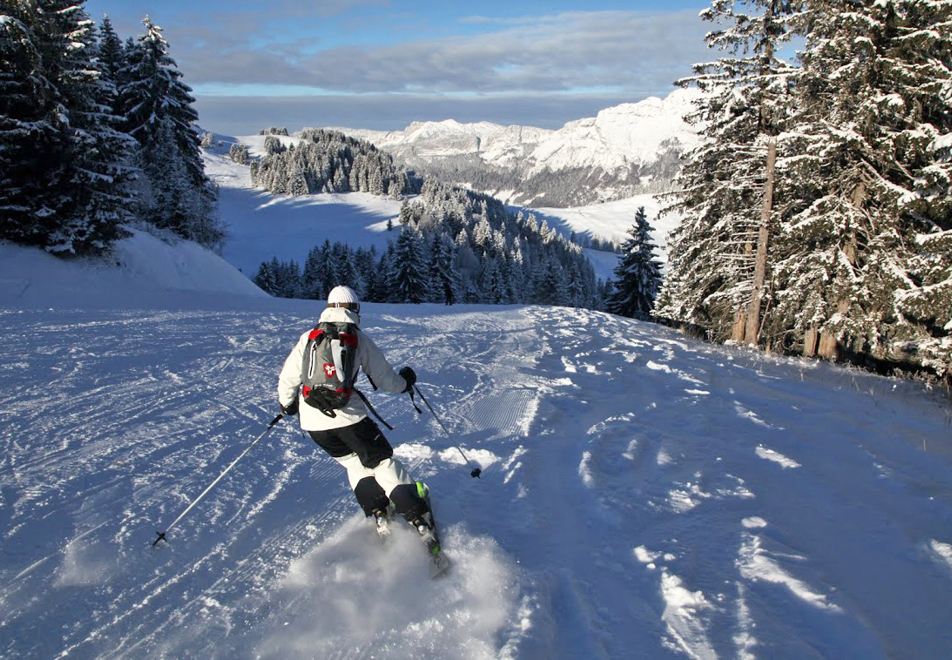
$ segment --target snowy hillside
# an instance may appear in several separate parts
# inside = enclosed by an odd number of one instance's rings
[[[310,249],[326,240],[343,242],[353,247],[385,249],[389,240],[395,240],[395,234],[386,231],[388,220],[398,227],[400,202],[390,198],[362,193],[332,194],[328,193],[302,196],[273,195],[252,186],[248,167],[234,163],[227,155],[229,145],[239,142],[248,146],[251,154],[262,155],[264,136],[218,137],[218,145],[204,152],[205,171],[219,187],[219,214],[230,234],[222,252],[225,259],[251,278],[262,262],[277,257],[280,261],[294,260],[302,265]],[[668,232],[681,221],[675,214],[658,219],[658,213],[663,206],[656,195],[639,195],[622,200],[571,208],[550,208],[526,209],[567,237],[573,234],[612,241],[624,241],[639,206],[644,206],[654,230],[653,237],[660,259],[665,260],[665,246]],[[609,280],[618,261],[617,254],[587,250],[598,279]],[[293,144],[297,139],[293,137],[279,137],[284,143]]]
[[[375,131],[345,128],[333,129],[370,142],[413,166],[436,171],[514,204],[557,206],[575,206],[581,203],[619,199],[651,186],[657,178],[669,179],[677,170],[677,156],[693,148],[698,142],[697,131],[683,120],[698,92],[692,89],[678,89],[664,99],[653,97],[637,103],[624,104],[603,110],[595,117],[570,122],[557,131],[517,126],[503,126],[490,123],[462,124],[453,120],[413,123],[403,131]]]
[[[653,229],[651,236],[658,249],[656,253],[662,263],[667,262],[667,241],[669,233],[681,223],[681,216],[676,213],[660,214],[666,204],[656,195],[638,195],[626,199],[573,208],[550,208],[542,207],[534,209],[539,218],[543,218],[565,235],[575,232],[579,236],[588,236],[622,243],[628,238],[627,233],[632,226],[638,209],[643,206],[648,220]],[[589,250],[588,254],[600,276],[607,271],[609,275],[619,261],[617,254]]]
[[[276,373],[298,333],[314,322],[316,303],[245,296],[201,308],[168,269],[151,281],[164,303],[150,306],[130,268],[96,270],[73,265],[24,267],[27,253],[2,245],[0,343],[0,657],[402,658],[944,657],[952,645],[952,477],[949,409],[914,385],[818,364],[701,344],[664,328],[595,313],[557,308],[366,305],[362,324],[396,365],[410,364],[453,435],[448,439],[429,414],[418,417],[404,396],[369,395],[396,429],[387,435],[414,475],[428,482],[454,567],[444,579],[429,581],[422,545],[407,532],[383,549],[346,488],[343,473],[288,421],[279,423],[169,535],[169,545],[153,549],[150,542],[260,433],[275,414]],[[193,277],[207,290],[226,290],[234,270]],[[24,278],[30,305],[10,301],[9,285]],[[455,444],[483,468],[482,479],[472,479]],[[100,289],[129,304],[102,309]],[[72,292],[64,306],[59,286]]]
[[[388,219],[398,225],[400,202],[387,197],[361,193],[335,194],[330,193],[300,196],[275,195],[254,187],[251,182],[249,166],[236,164],[227,155],[229,146],[237,141],[248,146],[253,156],[263,155],[264,136],[218,137],[219,144],[203,153],[206,173],[219,187],[219,214],[229,233],[223,252],[224,258],[248,276],[253,277],[261,263],[275,257],[283,261],[292,259],[303,265],[309,251],[326,240],[343,242],[355,248],[375,246],[381,250],[386,248],[388,239],[395,240],[395,236],[387,231]],[[298,140],[292,137],[278,137],[285,144],[293,144]]]
[[[143,231],[132,230],[132,237],[118,241],[105,261],[93,260],[63,261],[41,250],[20,247],[0,241],[0,307],[9,309],[27,307],[83,308],[93,306],[99,308],[182,305],[185,295],[193,305],[228,306],[236,296],[245,304],[248,297],[270,298],[225,260],[192,242],[177,240],[173,246]]]

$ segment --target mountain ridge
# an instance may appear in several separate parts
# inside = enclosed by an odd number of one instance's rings
[[[558,130],[485,122],[463,123],[453,120],[414,122],[402,131],[381,131],[335,127],[328,128],[368,142],[411,167],[501,198],[511,204],[563,207],[609,201],[667,189],[680,168],[680,159],[701,141],[697,131],[684,120],[699,92],[677,89],[664,98],[652,97],[636,103],[626,103],[601,110],[596,116],[570,121]]]

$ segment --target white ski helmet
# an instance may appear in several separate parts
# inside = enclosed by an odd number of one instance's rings
[[[344,286],[337,286],[332,289],[328,295],[327,303],[327,307],[340,307],[350,309],[355,312],[359,313],[360,306],[358,296],[350,287]]]

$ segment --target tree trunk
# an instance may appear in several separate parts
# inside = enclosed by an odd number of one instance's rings
[[[835,335],[825,331],[820,334],[819,344],[817,352],[818,357],[832,361],[836,361],[839,355],[839,342]]]
[[[746,324],[747,324],[746,312],[741,309],[735,311],[731,338],[734,342],[741,343],[744,341]]]
[[[819,357],[833,361],[839,358],[840,349],[838,338],[825,331],[821,333],[818,353]],[[855,267],[858,259],[858,241],[856,229],[847,226],[847,242],[841,249],[851,267]],[[858,209],[862,208],[866,198],[866,186],[861,180],[853,190],[851,197],[852,205]],[[852,304],[848,297],[836,300],[836,313],[843,315],[847,314]]]
[[[755,261],[754,282],[752,297],[747,315],[745,339],[748,344],[757,345],[759,341],[760,320],[762,297],[766,278],[767,260],[767,253],[769,242],[769,224],[771,216],[774,185],[777,144],[776,137],[771,137],[768,142],[768,148],[766,170],[766,181],[760,228],[759,228]]]
[[[814,357],[817,355],[818,341],[818,331],[816,326],[812,326],[806,330],[803,340],[803,357]]]

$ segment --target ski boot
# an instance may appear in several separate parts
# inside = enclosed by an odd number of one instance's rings
[[[386,542],[390,539],[391,535],[390,523],[394,516],[394,505],[390,501],[385,509],[378,509],[374,510],[373,515],[375,527],[378,536],[382,542]]]
[[[417,493],[425,502],[427,506],[427,511],[421,515],[409,521],[417,531],[428,550],[431,560],[430,575],[434,577],[449,569],[449,561],[442,552],[439,536],[433,515],[427,486],[421,482],[416,482]]]

